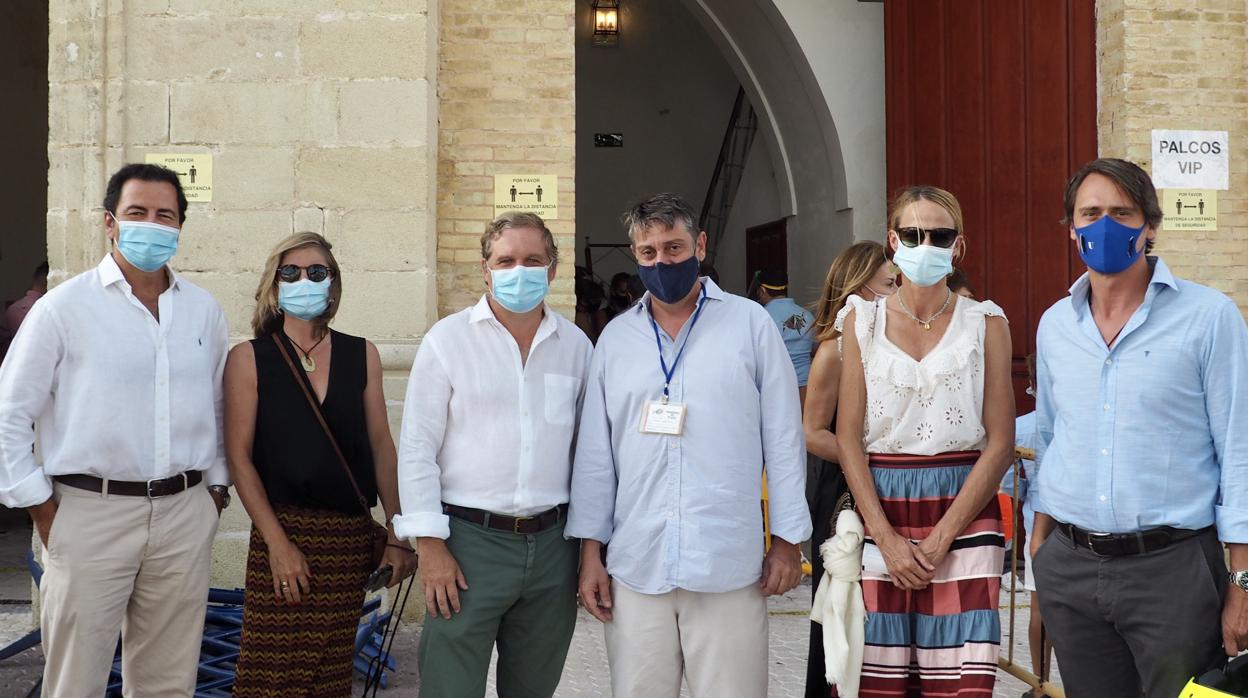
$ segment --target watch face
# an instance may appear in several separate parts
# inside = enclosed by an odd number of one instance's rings
[[[1248,571],[1239,571],[1237,572],[1231,572],[1230,579],[1231,583],[1248,592]]]

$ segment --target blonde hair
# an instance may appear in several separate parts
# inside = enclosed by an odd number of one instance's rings
[[[257,339],[269,335],[279,330],[283,322],[283,315],[278,302],[279,281],[277,270],[286,254],[295,250],[311,247],[319,248],[326,258],[326,264],[331,270],[331,280],[328,306],[324,313],[312,321],[317,335],[324,335],[338,308],[342,290],[340,270],[332,251],[332,244],[319,234],[311,232],[301,232],[288,237],[277,244],[266,260],[255,295],[256,304],[251,325]]]
[[[946,190],[930,185],[912,185],[904,188],[896,193],[889,207],[889,230],[894,231],[898,228],[902,214],[909,206],[920,201],[929,201],[939,206],[949,213],[959,234],[958,242],[955,242],[955,259],[959,260],[965,255],[966,245],[962,210],[955,196]],[[891,252],[890,248],[887,252],[891,261]]]
[[[837,316],[846,303],[848,297],[862,290],[874,276],[881,266],[888,263],[883,246],[879,242],[866,241],[856,243],[842,251],[833,261],[826,276],[821,295],[815,307],[816,341],[822,342],[834,339],[841,334],[832,327]]]

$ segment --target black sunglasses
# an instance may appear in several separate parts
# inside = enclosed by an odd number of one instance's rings
[[[921,244],[924,234],[928,236],[931,245],[941,248],[949,248],[953,246],[958,236],[958,230],[950,228],[942,228],[926,229],[915,227],[896,228],[896,233],[902,245],[912,248]]]
[[[331,275],[331,270],[326,265],[318,264],[309,265],[306,267],[302,267],[292,264],[287,264],[278,267],[277,272],[278,277],[281,281],[288,282],[294,282],[300,279],[302,272],[306,270],[307,278],[313,282],[319,282],[324,280]]]

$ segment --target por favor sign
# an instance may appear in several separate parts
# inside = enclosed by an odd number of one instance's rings
[[[1152,130],[1152,180],[1157,189],[1186,189],[1227,190],[1229,186],[1229,148],[1227,131],[1165,130]]]

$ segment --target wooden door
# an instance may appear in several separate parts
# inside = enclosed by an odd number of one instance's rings
[[[744,288],[749,288],[755,272],[764,269],[775,269],[787,272],[787,236],[786,219],[782,219],[747,228],[745,259],[746,263]]]
[[[1015,395],[1020,414],[1034,408],[1026,394],[1025,356],[1035,350],[1035,333],[1040,317],[1084,270],[1062,224],[1064,183],[1079,166],[1097,156],[1095,20],[1094,0],[889,0],[885,3],[887,184],[890,193],[908,184],[933,184],[952,191],[962,205],[968,249],[962,265],[979,297],[1000,303],[1009,317],[1014,355]]]

